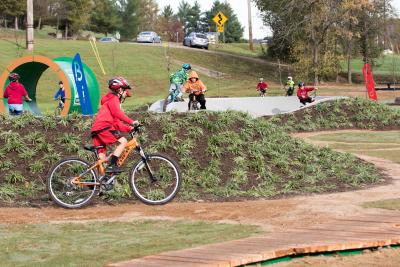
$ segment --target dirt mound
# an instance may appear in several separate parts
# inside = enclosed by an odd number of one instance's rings
[[[201,112],[189,114],[166,114],[134,113],[129,116],[143,122],[147,127],[146,132],[139,137],[147,152],[155,151],[163,152],[169,155],[179,163],[183,176],[183,184],[179,196],[180,200],[228,201],[254,199],[268,199],[294,195],[351,190],[382,182],[382,175],[373,165],[362,161],[351,155],[335,152],[328,148],[319,148],[291,137],[281,127],[269,122],[263,118],[254,119],[243,113],[231,112],[214,113]],[[0,179],[0,195],[3,205],[34,203],[38,204],[49,203],[45,188],[46,174],[51,165],[61,158],[75,154],[91,161],[93,155],[82,149],[83,143],[90,143],[89,131],[92,120],[76,115],[61,119],[52,117],[35,118],[29,114],[16,118],[0,116],[0,170],[4,174]],[[123,173],[118,179],[118,183],[114,190],[104,197],[125,202],[130,196],[127,173]]]

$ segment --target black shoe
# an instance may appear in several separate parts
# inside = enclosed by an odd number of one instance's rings
[[[115,165],[110,165],[109,167],[108,165],[105,171],[107,173],[114,173],[114,174],[123,172],[124,171],[117,166]]]

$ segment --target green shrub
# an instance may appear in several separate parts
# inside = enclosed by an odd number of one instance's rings
[[[10,171],[9,173],[5,175],[5,181],[11,184],[14,184],[21,183],[25,182],[26,178],[24,177],[20,171]]]

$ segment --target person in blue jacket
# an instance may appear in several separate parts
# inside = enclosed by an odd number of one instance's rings
[[[59,81],[59,88],[55,95],[54,96],[54,100],[57,100],[59,97],[60,99],[62,103],[62,105],[60,102],[59,106],[63,107],[65,103],[65,91],[64,86],[62,81]]]

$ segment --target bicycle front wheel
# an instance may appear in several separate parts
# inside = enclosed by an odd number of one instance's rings
[[[59,116],[61,113],[61,108],[57,107],[54,112],[55,117],[56,116]]]
[[[80,208],[90,203],[97,190],[97,177],[95,171],[89,169],[90,165],[87,161],[77,158],[72,157],[63,159],[57,162],[50,171],[47,180],[47,186],[48,192],[52,200],[58,205],[65,208]]]
[[[146,204],[153,205],[160,205],[168,203],[175,197],[179,190],[181,185],[181,175],[177,164],[172,160],[161,154],[148,154],[146,160],[142,159],[135,163],[130,175],[130,180],[129,180],[131,188],[135,196],[141,201]]]

